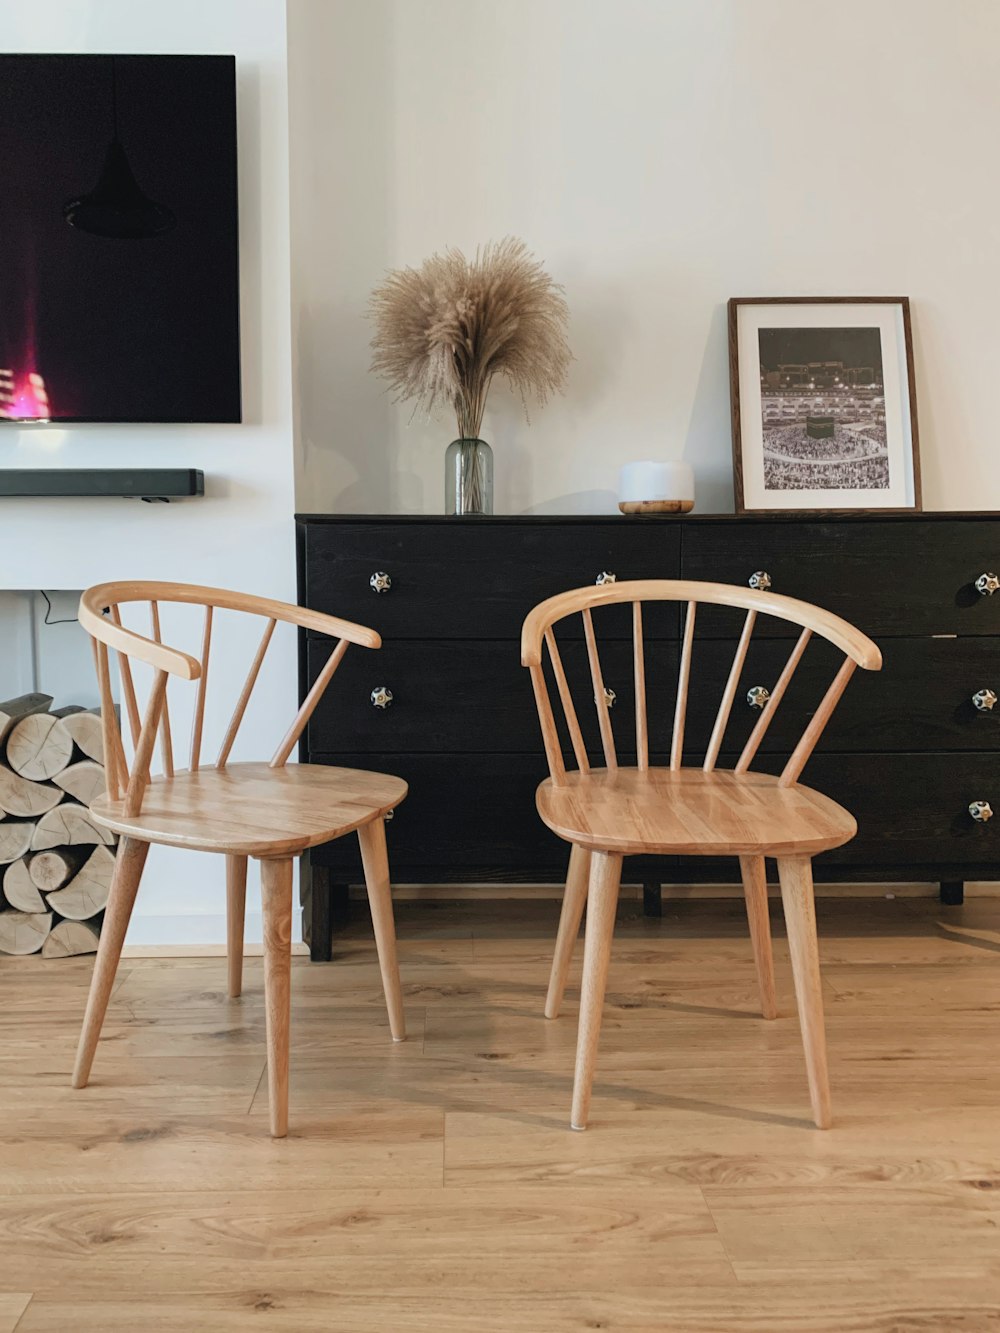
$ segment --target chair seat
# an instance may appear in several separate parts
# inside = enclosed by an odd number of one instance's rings
[[[153,780],[147,788],[139,815],[126,817],[123,801],[100,798],[92,805],[92,814],[99,824],[145,841],[202,850],[265,857],[292,855],[352,831],[395,808],[407,795],[408,783],[394,776],[344,768],[296,764],[272,770],[267,763],[240,763],[219,770],[208,768]]]
[[[844,844],[857,833],[854,816],[826,796],[798,783],[782,789],[776,776],[753,772],[738,774],[724,770],[705,772],[699,768],[621,769],[566,773],[565,785],[555,786],[548,778],[537,788],[537,808],[544,823],[562,838],[589,849],[629,854],[734,855],[812,855]]]

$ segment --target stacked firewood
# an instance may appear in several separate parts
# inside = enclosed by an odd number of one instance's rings
[[[0,704],[0,954],[40,954],[48,959],[96,951],[101,921],[108,897],[114,863],[114,835],[93,821],[88,806],[106,791],[100,714],[75,707],[51,710],[52,697],[35,692]]]

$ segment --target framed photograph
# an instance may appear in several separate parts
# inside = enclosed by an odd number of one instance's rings
[[[729,301],[729,342],[736,509],[737,513],[777,511],[915,511],[921,508],[917,420],[908,298],[734,298]]]

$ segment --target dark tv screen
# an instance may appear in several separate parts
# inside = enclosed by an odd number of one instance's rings
[[[0,55],[0,419],[94,422],[235,422],[241,418],[235,64],[232,56],[62,55]]]

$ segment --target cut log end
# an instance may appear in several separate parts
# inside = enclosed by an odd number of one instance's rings
[[[65,768],[70,762],[73,751],[73,738],[63,727],[72,719],[61,719],[49,713],[33,713],[16,723],[11,730],[7,739],[6,757],[8,765],[20,776],[35,782],[50,779]]]
[[[72,803],[63,803],[41,817],[36,824],[31,841],[32,849],[38,851],[61,847],[82,845],[111,844],[114,840],[113,833],[97,824],[85,807]],[[0,840],[3,835],[4,826],[0,826]]]
[[[66,713],[58,718],[57,725],[60,735],[74,745],[88,758],[102,764],[104,763],[103,734],[100,712],[81,710]]]
[[[88,759],[72,764],[54,777],[53,782],[65,792],[86,807],[92,806],[93,802],[106,793],[106,774],[102,764],[92,759]],[[4,803],[0,796],[0,807]]]
[[[28,715],[47,711],[53,702],[52,696],[40,693],[31,693],[0,703],[0,743],[4,739],[15,724]]]
[[[17,860],[24,856],[31,846],[32,838],[36,830],[36,825],[30,822],[21,822],[7,821],[0,825],[0,864],[8,864]]]
[[[50,893],[60,889],[70,882],[88,859],[86,849],[68,847],[37,852],[31,859],[29,866],[29,876],[39,890]]]
[[[83,955],[97,952],[99,937],[97,928],[81,921],[63,920],[53,927],[45,939],[41,949],[42,955],[45,959]]]
[[[0,912],[0,953],[15,955],[27,955],[35,953],[42,949],[51,931],[53,918],[51,913],[27,913],[12,911]]]
[[[97,846],[84,863],[64,887],[48,894],[48,905],[62,917],[77,921],[91,918],[106,908],[115,864],[115,857],[106,846]],[[32,863],[32,871],[39,858],[52,853],[41,853]]]
[[[64,792],[60,787],[32,781],[22,777],[0,764],[0,810],[14,817],[36,818],[54,808],[63,798]]]
[[[44,913],[47,909],[46,904],[38,888],[30,877],[28,857],[23,857],[9,864],[3,876],[3,894],[11,908],[17,911],[31,913]]]

